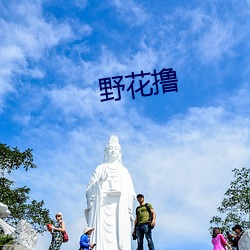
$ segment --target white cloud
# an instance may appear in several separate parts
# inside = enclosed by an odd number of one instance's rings
[[[82,61],[82,66],[83,78],[85,83],[88,84],[98,83],[98,79],[101,78],[112,77],[117,75],[114,74],[117,74],[122,75],[125,71],[126,73],[127,65],[119,61],[115,55],[108,49],[104,46],[103,46],[101,50],[100,56],[99,56],[97,61],[91,62],[93,61]]]
[[[247,39],[249,33],[243,21],[234,17],[230,18],[218,11],[219,7],[211,6],[212,11],[204,6],[206,4],[200,4],[200,7],[183,9],[184,8],[177,8],[173,14],[164,16],[166,17],[159,21],[157,25],[157,29],[153,29],[153,34],[157,34],[158,39],[154,39],[155,36],[151,35],[149,39],[155,40],[158,44],[157,48],[161,48],[161,53],[167,55],[166,51],[172,51],[170,52],[176,56],[174,58],[179,57],[177,62],[183,66],[186,66],[187,60],[197,59],[204,64],[216,64],[226,58],[231,58],[236,56],[238,47],[244,39]],[[237,7],[236,14],[241,15],[241,11]]]
[[[129,57],[125,57],[119,58],[111,51],[107,47],[102,47],[101,53],[97,61],[92,62],[90,61],[82,61],[82,67],[81,71],[83,75],[83,80],[87,85],[92,84],[97,84],[96,88],[99,88],[98,79],[101,78],[111,77],[119,75],[125,76],[131,74],[132,71],[137,72],[143,70],[144,72],[149,71],[151,72],[154,66],[156,65],[158,57],[158,53],[154,49],[147,46],[142,39],[140,42],[140,49],[134,54]]]
[[[42,15],[42,10],[40,5],[35,3],[29,4],[22,2],[14,6],[9,6],[9,10],[12,14],[10,20],[1,20],[1,36],[3,40],[2,46],[16,46],[22,50],[26,57],[39,58],[42,54],[46,48],[56,45],[60,41],[67,39],[73,36],[70,28],[67,24],[63,24],[59,25],[55,23],[51,20],[47,22]],[[16,22],[15,18],[18,18],[18,22]]]
[[[13,73],[12,72],[15,67],[18,67],[18,64],[24,64],[25,62],[24,56],[22,51],[21,50],[21,49],[16,46],[7,46],[5,47],[0,47],[0,97],[1,101],[0,102],[0,110],[2,109],[3,101],[3,97],[5,93],[12,91],[14,91],[13,87],[10,83],[10,79]],[[21,69],[17,70],[20,71]]]
[[[135,120],[136,112],[132,118],[123,114],[103,122],[92,120],[88,125],[79,123],[72,130],[67,132],[58,126],[48,125],[36,130],[31,129],[25,137],[27,142],[34,149],[39,162],[39,168],[34,175],[15,177],[21,182],[27,183],[27,177],[35,194],[45,199],[46,204],[52,211],[63,210],[68,230],[72,238],[65,248],[76,248],[84,221],[85,198],[84,191],[88,181],[96,166],[103,161],[103,150],[109,134],[114,133],[119,135],[123,151],[123,161],[132,176],[136,191],[144,193],[147,201],[153,203],[157,214],[157,226],[155,230],[155,239],[160,250],[166,239],[161,232],[172,236],[168,241],[169,246],[175,245],[180,236],[183,242],[193,242],[202,243],[210,237],[208,231],[210,218],[214,215],[232,178],[231,169],[248,166],[250,159],[250,129],[250,120],[240,116],[228,119],[227,110],[221,107],[191,108],[187,114],[175,117],[165,124],[155,124],[139,115]],[[187,228],[195,228],[195,234]],[[77,91],[72,94],[77,95]],[[210,246],[210,241],[206,244]],[[43,183],[42,187],[39,183]]]
[[[202,242],[210,248],[209,219],[214,214],[232,178],[231,169],[249,165],[250,139],[250,121],[243,111],[249,106],[249,90],[247,82],[233,97],[224,96],[217,106],[193,107],[185,114],[178,114],[165,123],[158,124],[142,116],[133,105],[128,106],[125,98],[117,102],[100,102],[100,95],[98,83],[99,78],[130,74],[130,71],[151,70],[159,61],[165,64],[175,60],[176,64],[188,65],[188,58],[199,55],[199,60],[209,63],[214,60],[219,60],[232,52],[237,40],[231,41],[236,25],[224,22],[205,13],[200,8],[189,12],[182,10],[166,22],[161,23],[155,40],[159,40],[159,44],[155,47],[146,42],[146,35],[139,40],[139,50],[128,59],[118,58],[108,46],[103,47],[98,60],[90,61],[85,58],[81,60],[56,54],[52,61],[45,62],[57,69],[62,81],[58,80],[49,86],[31,88],[24,105],[20,102],[19,108],[14,117],[22,126],[22,133],[19,138],[15,135],[17,145],[27,146],[34,149],[34,154],[38,169],[22,175],[17,173],[14,177],[18,184],[30,185],[32,198],[44,200],[52,215],[59,210],[63,211],[71,241],[63,245],[62,249],[77,249],[80,236],[84,227],[85,189],[88,181],[97,164],[102,163],[104,146],[109,135],[113,133],[119,135],[123,150],[123,161],[132,176],[136,191],[144,193],[148,202],[152,202],[157,213],[157,226],[153,234],[158,249],[164,249],[166,235],[171,235],[168,239],[169,247],[173,248],[181,240],[184,245],[191,241],[197,243]],[[4,42],[0,48],[0,79],[4,84],[0,84],[0,95],[15,90],[11,77],[15,74],[31,74],[38,79],[44,77],[45,72],[40,68],[35,66],[31,68],[26,65],[30,59],[34,62],[43,56],[45,51],[68,39],[79,37],[74,33],[80,28],[80,23],[76,22],[77,28],[73,29],[71,20],[61,24],[43,19],[40,5],[27,5],[23,3],[17,7],[16,15],[19,15],[21,22],[16,24],[12,21],[1,21],[5,35],[0,34]],[[129,13],[128,23],[139,16],[137,25],[142,24],[148,16],[132,1],[113,1],[123,19]],[[48,248],[50,236],[39,237],[38,250]],[[92,30],[88,25],[81,28],[79,36],[91,34]],[[82,51],[83,44],[69,52]],[[181,17],[186,27],[177,26]],[[13,34],[7,30],[13,28]],[[73,4],[81,4],[78,0]],[[197,48],[197,54],[192,52]],[[31,13],[26,17],[25,12]],[[195,235],[191,229],[195,228]]]
[[[119,16],[121,16],[125,22],[129,23],[132,26],[142,25],[147,19],[148,18],[148,14],[143,10],[143,5],[139,5],[137,4],[132,0],[113,0],[113,4],[114,4],[116,8],[119,13]]]
[[[211,22],[212,17],[208,15],[207,16],[201,8],[199,8],[187,12],[186,15],[190,18],[191,24],[190,22],[192,32],[197,33],[195,32],[200,32],[207,24]]]
[[[74,4],[78,7],[82,9],[86,7],[87,3],[87,0],[74,0]]]
[[[112,100],[105,102],[100,101],[106,97],[99,95],[104,93],[104,91],[100,91],[99,82],[100,78],[114,77],[119,75],[123,76],[131,74],[132,71],[139,72],[142,70],[145,72],[151,71],[157,62],[157,56],[153,50],[149,48],[142,42],[142,50],[137,52],[132,58],[123,61],[118,59],[111,51],[104,47],[98,60],[93,62],[82,60],[80,64],[77,64],[71,60],[63,57],[59,57],[56,59],[58,68],[60,68],[61,75],[66,76],[61,80],[66,82],[59,88],[56,83],[53,88],[44,93],[52,102],[54,108],[59,108],[62,113],[71,116],[84,117],[87,119],[92,119],[101,114],[108,118],[115,113],[122,115],[127,112],[127,108],[123,105],[129,105],[127,101],[130,94],[127,90],[129,80],[124,78],[121,84],[125,84],[126,88],[121,93],[121,100],[117,101]],[[109,90],[114,93],[111,97],[118,98],[118,93],[116,89]]]
[[[218,21],[213,21],[206,31],[200,38],[197,43],[198,49],[199,54],[201,55],[202,61],[207,63],[211,62],[215,60],[219,60],[219,61],[225,56],[232,55],[232,50],[235,45],[237,41],[234,36],[234,31],[235,27],[232,26],[234,25],[228,24],[223,24]]]
[[[48,96],[51,100],[53,106],[63,112],[63,114],[70,118],[71,117],[80,117],[86,120],[90,119],[95,120],[100,115],[104,115],[105,117],[109,117],[116,113],[124,113],[122,106],[123,104],[123,100],[117,101],[113,101],[115,100],[105,102],[101,102],[101,99],[104,99],[106,97],[100,96],[101,91],[94,91],[90,88],[80,88],[73,86],[66,86],[65,88],[59,89],[55,89],[49,92]],[[119,96],[115,96],[116,99]]]
[[[63,40],[71,38],[73,34],[68,24],[57,24],[52,22],[54,21],[49,22],[44,19],[41,12],[42,11],[39,2],[28,3],[24,1],[14,4],[10,3],[4,6],[2,11],[5,12],[11,13],[8,18],[4,19],[5,18],[0,19],[1,30],[0,35],[1,42],[0,49],[0,78],[1,86],[0,95],[3,96],[10,91],[14,91],[15,87],[12,87],[18,83],[12,81],[15,74],[24,75],[30,74],[34,77],[41,78],[44,74],[41,69],[34,66],[34,68],[30,67],[28,60],[33,59],[33,63],[40,58],[41,58],[46,49],[53,47]],[[0,107],[4,107],[2,103]]]

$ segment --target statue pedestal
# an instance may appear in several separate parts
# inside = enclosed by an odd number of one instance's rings
[[[6,245],[1,248],[3,250],[25,250],[27,249],[23,246],[19,245]]]

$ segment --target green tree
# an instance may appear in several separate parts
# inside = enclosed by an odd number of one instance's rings
[[[230,188],[226,191],[224,195],[225,195],[223,200],[221,204],[216,210],[224,216],[213,216],[210,221],[211,224],[220,227],[224,231],[230,231],[233,225],[238,224],[247,229],[250,218],[250,168],[243,167],[242,169],[233,169],[232,171],[234,174],[234,180],[230,184]]]
[[[44,207],[44,201],[30,200],[29,194],[31,189],[25,186],[18,188],[14,188],[14,182],[6,178],[6,175],[10,175],[12,171],[22,168],[24,168],[26,172],[28,169],[37,168],[33,161],[32,149],[28,149],[22,152],[16,147],[15,148],[11,148],[5,144],[0,144],[0,202],[6,204],[11,212],[11,216],[5,219],[10,225],[15,226],[19,220],[23,219],[30,223],[36,231],[38,233],[42,233],[46,230],[45,225],[53,220],[49,217],[49,210]]]

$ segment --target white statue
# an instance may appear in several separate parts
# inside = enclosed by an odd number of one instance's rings
[[[23,246],[26,250],[34,250],[38,239],[38,237],[34,229],[32,229],[31,225],[24,220],[20,220],[17,225],[15,234],[14,235],[16,244]]]
[[[11,235],[15,230],[15,228],[6,223],[2,218],[8,217],[10,215],[10,211],[8,210],[8,206],[0,202],[0,228],[2,228],[4,232],[4,234],[9,235]]]
[[[15,245],[18,245],[20,249],[30,250],[34,250],[38,237],[34,229],[32,229],[31,225],[24,220],[19,221],[16,228],[15,228],[11,226],[1,219],[2,218],[8,217],[10,215],[10,211],[8,210],[8,206],[2,203],[0,203],[0,227],[4,230],[4,234],[13,236],[15,243]]]
[[[249,229],[245,231],[241,237],[238,243],[239,249],[240,250],[250,250],[250,229]]]
[[[121,148],[118,137],[112,134],[108,143],[106,146],[104,153],[104,163],[98,166],[92,176],[86,190],[87,208],[85,211],[85,215],[88,226],[95,228],[91,236],[91,242],[96,243],[96,250],[110,249],[111,250],[131,250],[131,230],[133,223],[133,206],[135,198],[135,193],[131,177],[127,169],[123,165],[121,159]]]
[[[10,215],[10,211],[8,210],[8,206],[0,202],[0,218],[4,218],[9,216]]]

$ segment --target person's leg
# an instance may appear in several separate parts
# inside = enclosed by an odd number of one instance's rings
[[[60,250],[62,244],[62,240],[59,238],[58,238],[54,240],[53,243],[52,248],[50,249],[55,250]]]
[[[54,250],[55,241],[54,241],[52,238],[51,243],[49,247],[49,250]]]
[[[152,230],[150,229],[148,225],[145,226],[147,226],[146,229],[145,235],[148,243],[148,246],[149,250],[155,250],[154,245],[152,238]]]
[[[143,243],[145,231],[145,229],[144,225],[138,225],[137,230],[136,228],[136,233],[138,246],[138,250],[143,250]]]

